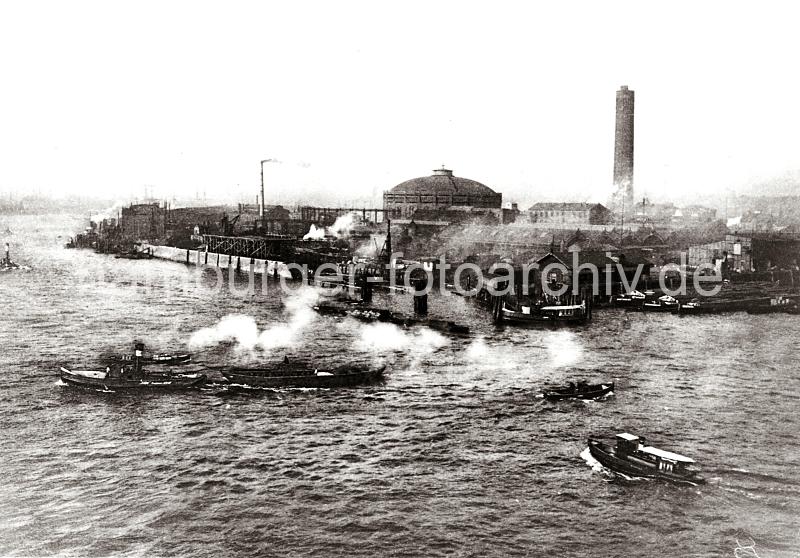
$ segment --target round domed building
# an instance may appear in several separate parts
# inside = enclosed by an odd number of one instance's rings
[[[435,170],[431,176],[415,178],[401,183],[384,193],[384,209],[402,219],[411,219],[416,212],[459,211],[471,213],[495,213],[499,216],[502,212],[502,194],[494,191],[486,185],[470,179],[454,176],[451,170],[443,168]]]

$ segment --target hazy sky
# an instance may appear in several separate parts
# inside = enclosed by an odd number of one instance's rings
[[[146,184],[158,195],[236,195],[254,201],[259,185],[259,160],[271,157],[282,162],[265,165],[268,199],[293,200],[324,189],[331,199],[366,198],[445,163],[457,175],[476,179],[504,193],[505,201],[531,202],[541,198],[604,199],[611,188],[615,91],[624,83],[636,91],[635,191],[655,196],[665,188],[676,194],[720,192],[800,167],[800,72],[798,64],[797,14],[791,3],[749,2],[478,2],[81,2],[63,2],[10,1],[0,4],[0,192],[36,190],[124,197],[143,194]]]

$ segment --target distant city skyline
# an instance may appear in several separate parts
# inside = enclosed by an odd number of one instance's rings
[[[635,2],[545,4],[513,3],[490,9],[478,3],[404,3],[402,9],[363,2],[288,4],[241,3],[232,5],[146,2],[128,5],[82,2],[9,3],[0,22],[0,45],[8,55],[2,59],[0,192],[84,195],[123,200],[143,196],[146,185],[157,198],[206,196],[213,199],[254,200],[259,190],[259,161],[270,158],[281,162],[265,164],[267,203],[379,199],[383,191],[411,178],[428,175],[443,163],[457,175],[482,182],[523,208],[538,200],[606,201],[613,189],[615,93],[623,83],[636,91],[635,198],[683,200],[746,191],[754,183],[796,175],[800,162],[795,135],[800,126],[800,82],[795,71],[793,7],[677,2],[665,10]]]

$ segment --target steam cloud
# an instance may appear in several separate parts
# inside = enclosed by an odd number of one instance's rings
[[[252,351],[258,349],[267,352],[280,348],[292,347],[298,340],[301,332],[313,322],[315,315],[311,307],[319,295],[314,289],[301,289],[284,302],[288,318],[285,323],[272,324],[261,332],[255,320],[250,316],[239,314],[226,315],[214,326],[199,330],[190,337],[189,346],[196,348],[206,348],[220,343],[234,341],[238,350]]]
[[[99,223],[105,219],[116,218],[118,214],[121,209],[127,206],[126,202],[121,201],[117,201],[111,207],[91,216],[90,219],[92,222]]]
[[[429,354],[448,344],[448,340],[437,332],[427,328],[421,328],[411,332],[407,332],[392,324],[382,323],[364,325],[361,330],[359,339],[356,343],[356,348],[363,351],[379,354],[388,351],[400,351],[413,350],[414,354],[422,355]]]
[[[310,231],[303,236],[303,240],[323,240],[325,237],[325,232],[324,228],[318,228],[312,223],[309,230]]]
[[[344,238],[348,237],[355,224],[356,213],[350,213],[338,217],[334,223],[327,229],[327,233],[338,238]],[[309,231],[304,235],[303,240],[323,240],[326,234],[326,230],[311,223]]]
[[[551,332],[546,336],[545,341],[552,366],[557,367],[562,367],[574,365],[582,359],[583,355],[583,348],[575,334],[569,331],[559,331],[557,332]]]
[[[355,213],[350,213],[338,217],[334,223],[329,229],[330,233],[338,238],[348,237],[355,223]]]

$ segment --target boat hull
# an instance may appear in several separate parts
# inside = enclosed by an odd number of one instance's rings
[[[772,306],[757,306],[746,309],[748,314],[773,314],[777,313],[798,314],[798,307],[795,305],[774,305]]]
[[[325,388],[348,387],[373,383],[380,381],[383,377],[384,368],[338,373],[327,375],[318,375],[312,372],[302,374],[282,375],[274,370],[242,369],[234,369],[227,371],[222,371],[222,375],[232,384],[261,388]]]
[[[590,389],[583,391],[575,391],[571,392],[565,389],[557,390],[544,390],[543,394],[544,398],[553,401],[569,399],[573,399],[592,400],[600,398],[610,393],[614,390],[614,384],[613,382],[609,384],[603,384],[599,386],[591,386],[595,389]]]
[[[591,456],[607,469],[617,473],[632,477],[658,479],[680,484],[691,484],[693,485],[702,484],[706,481],[701,477],[694,475],[688,476],[678,475],[661,471],[655,467],[637,463],[617,456],[614,451],[597,440],[589,439],[588,443]]]
[[[640,309],[643,303],[644,303],[644,299],[632,298],[614,298],[613,305],[619,308],[633,308]]]
[[[583,313],[578,315],[568,316],[555,316],[547,314],[525,314],[504,309],[502,316],[502,323],[517,325],[532,325],[549,324],[556,325],[560,324],[567,325],[576,325],[585,324],[588,319],[587,314]]]
[[[678,312],[680,308],[680,304],[660,304],[644,303],[641,307],[642,310],[646,312],[666,312],[671,313]]]
[[[137,378],[93,377],[75,373],[62,368],[61,373],[61,381],[70,386],[101,391],[155,390],[185,390],[200,387],[207,381],[207,376],[202,374],[186,375],[147,375]]]

